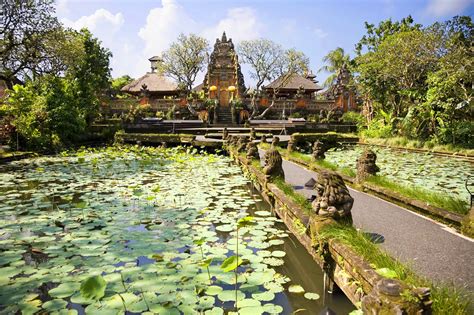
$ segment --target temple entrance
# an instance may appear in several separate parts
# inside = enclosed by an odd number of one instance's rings
[[[228,107],[229,105],[229,101],[230,97],[229,93],[226,89],[225,87],[222,87],[220,93],[219,98],[219,102],[220,106],[223,106]],[[225,86],[227,82],[222,82],[223,86]]]

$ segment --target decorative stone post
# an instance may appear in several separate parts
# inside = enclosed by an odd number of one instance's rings
[[[251,128],[250,133],[250,139],[252,140],[256,139],[256,135],[255,128]]]
[[[260,160],[260,156],[255,142],[251,141],[247,144],[247,151],[246,158],[249,160],[255,159],[259,161]]]
[[[237,142],[237,151],[240,152],[244,152],[244,151],[246,148],[247,142],[248,144],[248,139],[245,137],[239,137],[238,141]]]
[[[288,142],[287,149],[288,152],[293,152],[295,147],[295,142],[293,136],[291,136]]]
[[[223,130],[222,140],[223,138],[223,140],[227,140],[229,134],[227,129],[226,126]]]
[[[363,153],[357,160],[357,170],[356,181],[359,183],[363,181],[369,177],[370,176],[376,175],[376,173],[380,171],[379,167],[376,164],[376,154],[371,150],[366,149]]]
[[[316,160],[325,159],[325,155],[326,149],[325,145],[320,141],[318,140],[316,140],[313,145],[312,150],[312,157]]]
[[[261,143],[267,143],[267,135],[265,134],[264,133],[261,137]]]
[[[266,151],[264,158],[264,165],[263,171],[269,180],[279,177],[284,178],[284,172],[282,166],[282,158],[279,152],[276,148],[276,144],[278,143],[279,139],[278,137],[274,137],[271,148]]]
[[[343,220],[352,223],[351,211],[354,200],[350,195],[349,191],[341,176],[334,172],[326,171],[320,171],[315,181],[314,188],[316,195],[312,203],[313,210],[316,215],[323,218],[332,218],[336,220]]]

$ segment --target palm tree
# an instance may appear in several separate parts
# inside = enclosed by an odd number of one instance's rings
[[[331,51],[323,58],[323,62],[327,64],[320,68],[318,72],[322,72],[323,71],[331,73],[324,83],[324,86],[327,87],[331,86],[334,82],[340,69],[342,68],[344,64],[348,65],[350,61],[350,56],[344,52],[344,48],[338,47]]]

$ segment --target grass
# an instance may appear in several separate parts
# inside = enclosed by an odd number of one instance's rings
[[[373,138],[365,137],[361,139],[363,143],[378,145],[382,145],[412,149],[423,149],[423,150],[439,152],[455,154],[469,156],[474,156],[474,149],[469,149],[461,147],[457,147],[450,144],[446,145],[442,145],[436,144],[430,141],[424,142],[418,140],[414,140],[408,139],[404,137],[380,138]]]
[[[382,176],[373,176],[366,180],[372,184],[398,193],[406,197],[414,199],[443,209],[449,211],[463,215],[467,214],[469,211],[468,203],[464,200],[457,198],[434,193],[420,187],[401,185]],[[356,178],[356,172],[350,168],[342,168],[333,163],[323,160],[314,160],[310,155],[294,151],[289,153],[285,148],[278,147],[278,149],[283,156],[292,157],[298,160],[304,161],[310,165],[314,165],[322,168],[341,173],[352,178]],[[264,144],[260,146],[265,149],[269,148],[269,144]]]
[[[414,186],[410,187],[405,185],[401,185],[381,176],[372,176],[367,179],[367,182],[371,183],[377,186],[382,187],[401,194],[402,195],[407,197],[425,202],[429,204],[446,210],[464,215],[469,212],[468,203],[463,200],[449,196],[445,196],[440,194],[434,193],[425,189]]]
[[[281,178],[277,178],[272,181],[272,183],[273,183],[296,203],[305,210],[308,214],[312,212],[313,212],[311,205],[311,204],[306,198],[306,197],[301,194],[297,193],[292,186],[288,184]]]
[[[433,314],[469,314],[472,309],[470,297],[468,293],[452,285],[446,284],[436,284],[426,279],[415,274],[410,267],[394,259],[371,241],[365,234],[358,231],[353,227],[340,224],[334,224],[323,228],[320,235],[323,239],[336,239],[349,246],[371,264],[375,269],[382,268],[388,268],[392,270],[397,274],[397,278],[407,283],[417,287],[427,287],[431,288],[431,293]]]

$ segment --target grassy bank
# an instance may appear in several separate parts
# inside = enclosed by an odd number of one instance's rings
[[[445,210],[463,215],[467,214],[469,210],[468,203],[464,200],[450,196],[446,196],[434,193],[421,187],[401,185],[382,176],[374,176],[366,180],[370,183],[379,187],[387,189],[391,191],[399,193],[403,196],[423,202],[429,205],[441,208]],[[334,171],[355,179],[357,173],[352,169],[344,167],[339,167],[335,164],[324,160],[315,160],[308,154],[304,154],[296,151],[290,152],[283,148],[279,147],[278,148],[282,156],[291,157],[305,162],[312,166],[314,166]],[[262,149],[267,149],[271,146],[268,144],[260,144]]]
[[[380,176],[372,176],[367,179],[367,182],[371,183],[379,187],[382,187],[398,193],[407,197],[425,202],[430,205],[438,207],[446,210],[464,215],[468,213],[469,211],[468,203],[464,200],[463,200],[449,196],[444,196],[416,186],[409,187],[409,186],[399,184],[384,177]]]
[[[452,145],[439,145],[429,141],[425,142],[417,140],[411,140],[403,137],[381,138],[376,138],[362,137],[360,141],[367,144],[380,145],[399,148],[414,149],[420,149],[432,152],[439,152],[457,155],[474,156],[474,149],[470,149],[459,147]]]

